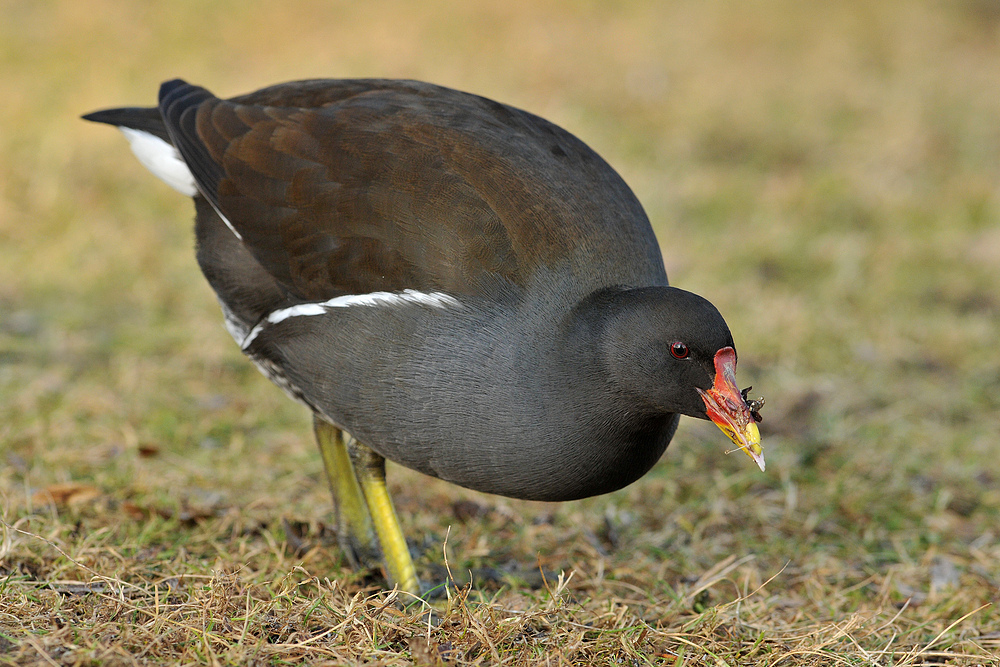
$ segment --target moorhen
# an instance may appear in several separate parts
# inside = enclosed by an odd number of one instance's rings
[[[313,411],[315,432],[334,495],[341,543],[352,562],[376,566],[381,556],[390,582],[416,594],[420,585],[385,484],[385,459],[471,489],[517,498],[553,501],[577,499],[621,489],[647,472],[662,455],[683,415],[712,420],[764,470],[756,409],[736,387],[736,349],[727,324],[709,300],[668,285],[661,252],[643,208],[615,170],[571,133],[533,114],[478,96],[412,80],[299,80],[226,100],[178,79],[163,83],[156,108],[118,108],[87,114],[86,119],[120,127],[141,163],[172,187],[195,200],[198,264],[219,299],[227,330],[264,375]]]

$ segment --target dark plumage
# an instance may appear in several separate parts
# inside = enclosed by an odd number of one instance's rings
[[[469,488],[525,499],[567,500],[613,491],[639,478],[658,460],[677,428],[679,414],[713,419],[762,465],[755,425],[735,385],[733,339],[720,313],[702,297],[668,286],[659,248],[642,207],[616,172],[576,137],[539,117],[481,97],[410,80],[320,80],[282,84],[227,100],[175,79],[162,85],[158,109],[112,109],[84,117],[132,129],[133,150],[156,173],[196,199],[198,262],[221,302],[229,330],[261,370],[316,413],[321,446],[328,457],[322,429],[341,428],[382,457]],[[348,445],[362,488],[367,482],[357,443]]]

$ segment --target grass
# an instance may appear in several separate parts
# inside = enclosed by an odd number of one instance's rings
[[[1000,95],[1000,8],[991,0],[811,3],[653,2],[328,3],[303,0],[274,3],[13,2],[3,4],[0,27],[0,473],[0,665],[283,664],[983,665],[1000,663],[1000,444],[995,420],[1000,406]],[[723,456],[727,443],[713,425],[686,420],[659,466],[633,486],[608,496],[558,505],[484,497],[393,466],[389,482],[425,579],[442,581],[445,562],[460,584],[433,601],[434,624],[419,605],[400,609],[377,573],[351,571],[335,546],[326,484],[305,413],[256,373],[231,342],[191,253],[190,205],[139,168],[119,136],[76,118],[100,106],[152,103],[159,81],[181,75],[228,96],[287,79],[321,76],[410,76],[480,93],[535,111],[575,131],[617,167],[637,192],[655,224],[673,282],[709,297],[726,316],[739,346],[741,381],[767,397],[763,427],[769,471],[761,475],[743,455]]]

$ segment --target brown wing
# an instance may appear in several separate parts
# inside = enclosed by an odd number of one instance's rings
[[[276,280],[301,299],[325,299],[339,294],[410,289],[472,294],[527,286],[540,267],[590,276],[579,279],[584,293],[605,285],[666,283],[660,252],[641,206],[617,174],[596,154],[569,133],[535,116],[479,97],[417,82],[377,80],[295,82],[224,101],[179,80],[162,86],[159,106],[171,136],[208,200],[240,235],[249,251]]]

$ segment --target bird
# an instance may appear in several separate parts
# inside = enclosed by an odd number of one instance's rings
[[[385,482],[385,460],[481,492],[528,500],[565,501],[609,493],[639,480],[659,459],[677,430],[680,415],[711,420],[764,470],[757,409],[736,386],[736,348],[727,322],[709,300],[669,284],[660,247],[640,201],[614,169],[578,137],[537,115],[476,95],[428,83],[393,79],[318,79],[282,83],[225,100],[178,78],[161,84],[157,106],[105,109],[82,118],[119,127],[139,161],[170,187],[194,199],[197,262],[220,303],[226,328],[257,369],[313,413],[314,432],[332,491],[339,543],[352,565],[382,569],[388,585],[419,596],[422,587]]]

